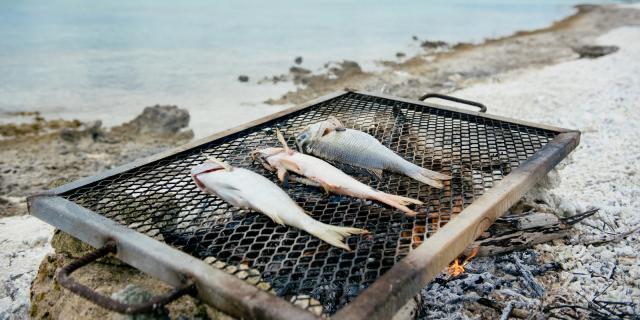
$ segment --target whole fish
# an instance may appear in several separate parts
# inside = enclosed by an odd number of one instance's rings
[[[342,241],[349,235],[369,233],[367,230],[356,228],[334,226],[322,223],[312,218],[299,206],[280,188],[268,179],[256,173],[246,169],[233,167],[227,163],[214,159],[210,159],[196,166],[191,169],[191,176],[198,188],[207,193],[214,194],[236,207],[246,209],[252,209],[270,217],[275,223],[292,226],[305,231],[332,245],[349,251],[351,249]]]
[[[310,125],[297,135],[296,142],[301,151],[315,155],[326,160],[335,161],[366,169],[378,176],[382,177],[382,171],[386,170],[403,174],[422,182],[441,189],[444,185],[442,181],[451,179],[450,176],[423,168],[404,159],[383,145],[374,137],[364,132],[352,129],[345,128],[337,118],[331,116],[326,120]]]
[[[251,154],[254,160],[259,159],[268,170],[277,172],[278,177],[280,181],[285,182],[289,171],[293,172],[305,178],[297,179],[298,182],[321,187],[328,193],[332,193],[345,195],[363,199],[370,199],[379,201],[396,208],[404,212],[410,216],[415,216],[416,212],[405,206],[408,204],[424,204],[418,200],[385,193],[377,190],[367,185],[362,183],[326,162],[318,158],[291,150],[287,145],[281,133],[277,129],[277,134],[278,138],[283,145],[283,148],[268,148],[256,150]]]

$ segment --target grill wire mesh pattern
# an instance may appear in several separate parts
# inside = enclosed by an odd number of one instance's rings
[[[154,238],[213,265],[316,314],[330,315],[350,301],[405,256],[521,163],[556,136],[556,132],[476,116],[356,93],[343,95],[167,158],[67,192],[63,197],[130,228]],[[325,119],[331,115],[336,116],[348,127],[367,132],[409,161],[429,169],[451,175],[453,179],[445,183],[445,189],[436,189],[401,175],[385,172],[383,180],[373,177],[364,170],[334,163],[339,168],[363,182],[384,192],[420,199],[426,204],[415,208],[419,213],[415,218],[406,217],[402,212],[376,202],[335,195],[326,196],[321,189],[292,183],[284,188],[292,198],[316,219],[327,224],[364,228],[370,231],[370,235],[349,237],[346,241],[352,252],[333,247],[306,233],[290,227],[279,226],[262,214],[234,208],[217,198],[199,191],[189,176],[190,168],[212,155],[236,166],[251,169],[278,183],[277,177],[252,161],[249,153],[257,148],[280,145],[275,136],[275,127],[281,128],[290,146],[294,146],[294,135],[308,125]]]

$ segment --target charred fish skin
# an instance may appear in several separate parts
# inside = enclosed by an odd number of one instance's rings
[[[309,126],[302,131],[296,138],[296,142],[301,150],[327,160],[339,162],[367,169],[376,172],[379,176],[383,170],[404,174],[416,180],[441,189],[444,185],[442,181],[452,179],[449,176],[423,168],[408,161],[383,145],[374,137],[364,132],[343,127],[339,120],[333,116],[326,120]]]
[[[204,192],[215,195],[232,205],[239,208],[255,210],[266,215],[278,224],[291,226],[305,231],[334,246],[350,251],[349,247],[344,243],[344,238],[350,235],[369,233],[365,229],[334,226],[322,223],[312,218],[290,198],[288,194],[268,179],[252,171],[241,168],[235,168],[221,161],[214,160],[205,162],[192,168],[191,175],[198,188]]]

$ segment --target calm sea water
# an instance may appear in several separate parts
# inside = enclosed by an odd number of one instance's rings
[[[4,122],[13,120],[5,114],[12,111],[40,111],[48,118],[102,119],[108,126],[130,119],[146,106],[156,104],[175,104],[190,110],[197,137],[279,110],[283,107],[266,106],[260,102],[293,88],[291,84],[257,85],[256,79],[286,72],[296,56],[304,57],[303,67],[316,70],[326,62],[347,59],[356,60],[367,68],[372,68],[376,59],[394,59],[396,51],[415,53],[420,47],[411,37],[434,40],[476,42],[486,38],[507,35],[519,30],[543,27],[574,12],[573,5],[584,1],[562,0],[486,0],[427,1],[421,0],[392,1],[372,0],[286,1],[282,0],[186,1],[131,0],[127,1],[77,1],[69,0],[47,1],[0,1],[0,112]],[[236,78],[242,74],[250,75],[251,83],[239,83]]]

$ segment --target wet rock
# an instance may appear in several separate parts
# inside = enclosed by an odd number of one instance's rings
[[[188,127],[190,116],[187,110],[173,106],[167,106],[157,105],[145,108],[142,113],[131,121],[120,126],[112,129],[112,131],[120,133],[124,132],[135,135],[174,135],[178,133],[183,129]]]
[[[98,140],[106,134],[102,129],[102,121],[96,121],[85,123],[79,128],[72,128],[66,127],[61,129],[59,133],[60,138],[64,141],[72,143],[77,143],[84,138],[88,138],[94,141]]]
[[[397,58],[402,58],[406,57],[406,54],[403,52],[397,52],[396,55]]]
[[[303,57],[299,56],[295,58],[294,61],[297,65],[300,65],[303,61]]]
[[[412,38],[412,40],[417,41],[420,39],[415,35],[413,35]]]
[[[246,75],[242,75],[238,76],[238,81],[243,82],[247,82],[249,81],[249,77]]]
[[[574,52],[578,53],[580,58],[596,58],[617,52],[620,48],[617,46],[610,46],[588,45],[572,48]]]
[[[432,41],[426,40],[421,43],[421,47],[425,48],[426,49],[434,49],[448,46],[448,44],[446,42],[442,41]]]

